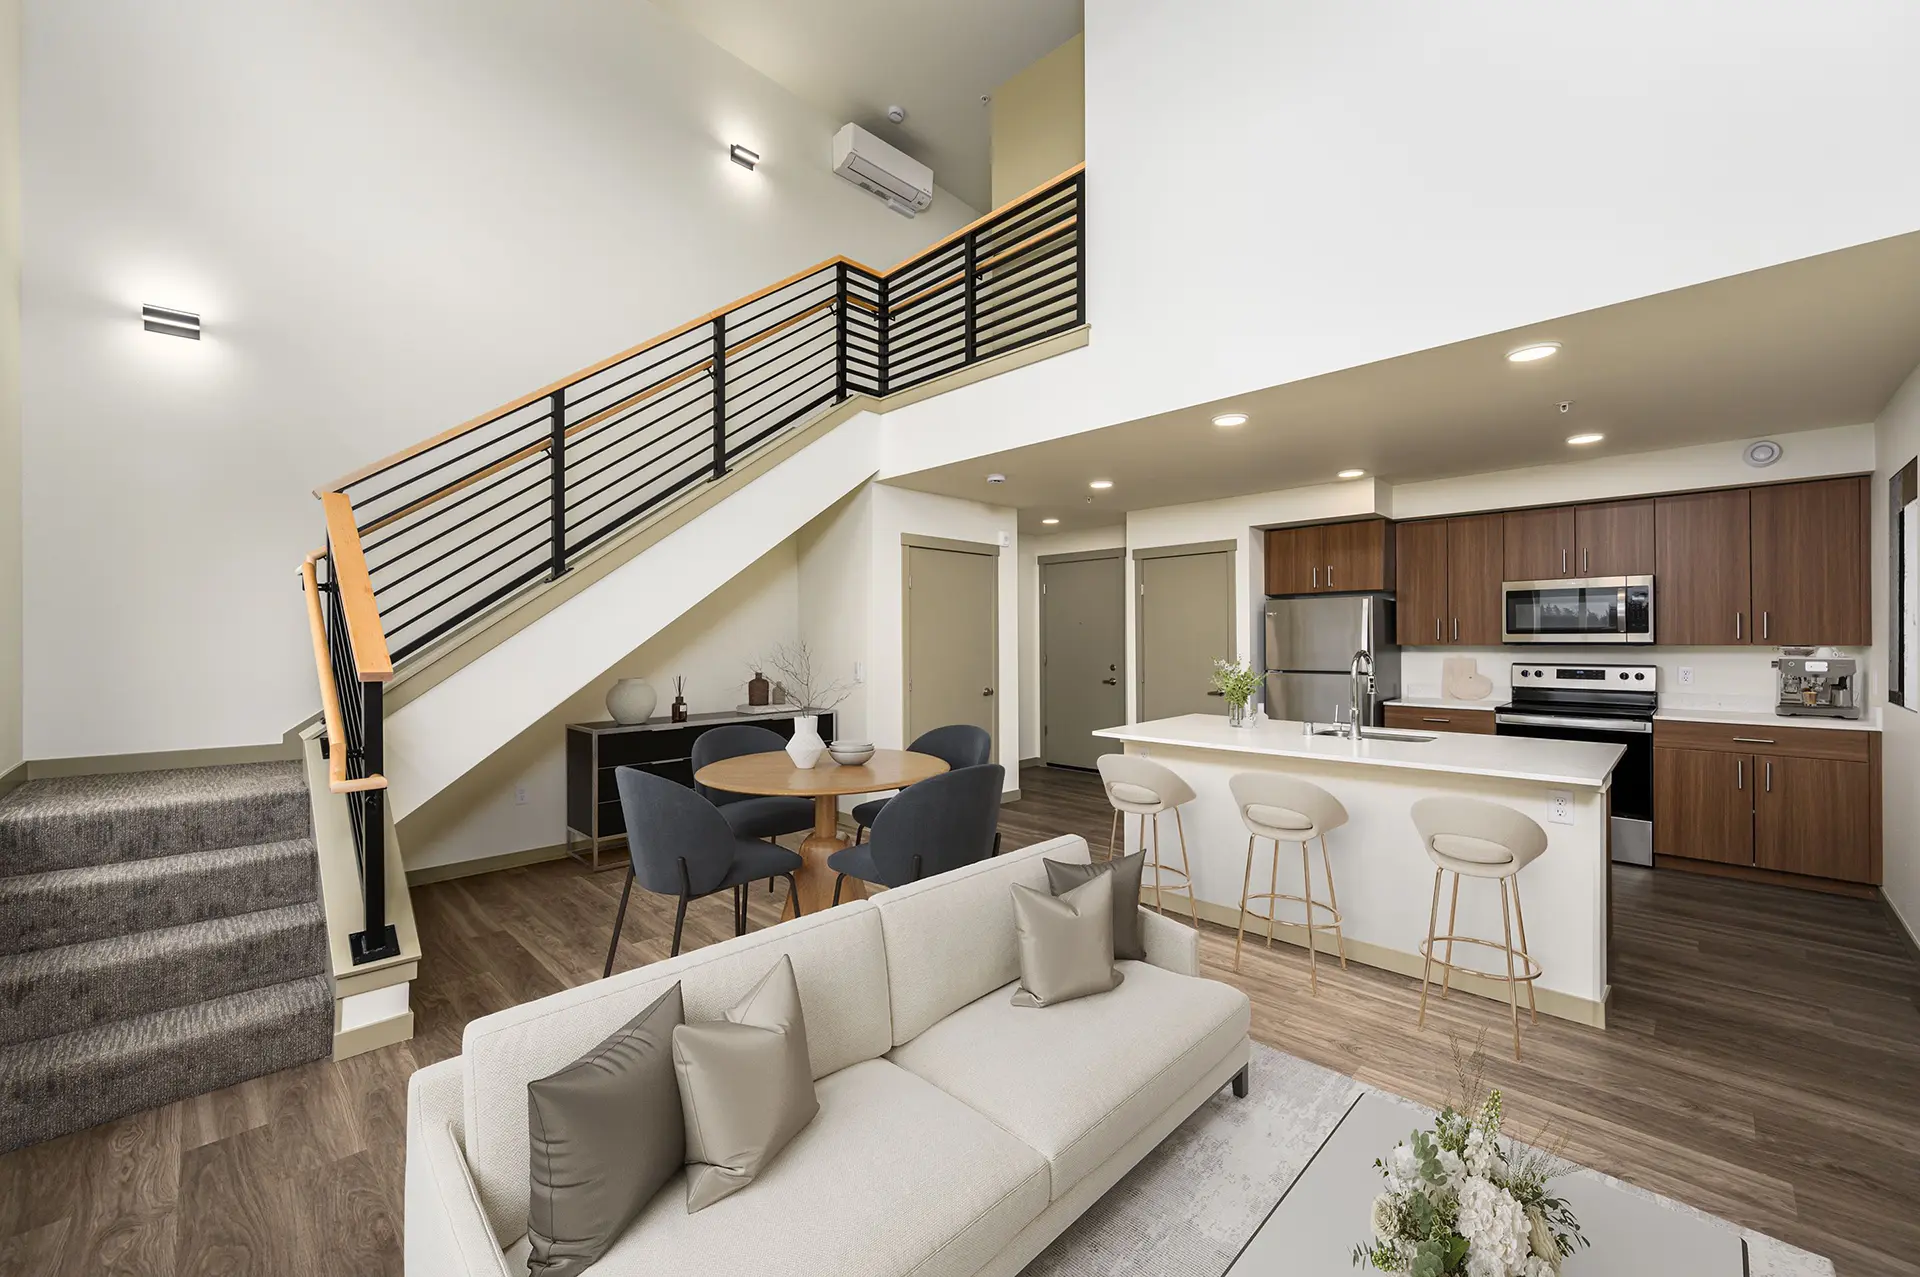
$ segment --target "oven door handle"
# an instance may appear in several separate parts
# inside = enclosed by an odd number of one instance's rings
[[[1593,733],[1630,733],[1651,734],[1652,723],[1634,719],[1602,720],[1542,715],[1506,713],[1496,712],[1495,717],[1496,725],[1506,724],[1527,726],[1558,727]]]

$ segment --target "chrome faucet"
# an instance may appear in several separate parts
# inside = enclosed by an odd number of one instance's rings
[[[1348,723],[1348,738],[1358,738],[1362,733],[1363,704],[1370,705],[1374,689],[1373,666],[1370,653],[1363,649],[1355,652],[1350,664],[1350,711]]]

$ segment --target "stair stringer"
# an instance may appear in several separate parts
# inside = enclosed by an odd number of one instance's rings
[[[853,416],[430,688],[387,715],[384,766],[393,818],[405,818],[776,546],[876,474],[879,455],[879,415],[868,410]]]

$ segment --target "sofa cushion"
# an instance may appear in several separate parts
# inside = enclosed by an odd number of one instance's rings
[[[1216,981],[1176,975],[1143,963],[1122,962],[1126,978],[1119,988],[1037,1012],[1012,1005],[1010,988],[998,990],[951,1015],[889,1055],[889,1059],[959,1099],[1046,1156],[1051,1167],[1051,1198],[1058,1198],[1146,1126],[1247,1037],[1251,1003],[1241,991]]]
[[[782,954],[791,958],[801,996],[814,1078],[884,1054],[891,1044],[885,952],[878,915],[871,903],[856,902],[574,988],[470,1022],[464,1036],[466,1152],[476,1188],[496,1236],[509,1239],[526,1233],[529,1191],[527,1083],[564,1067],[652,1003],[674,982],[680,982],[687,1021],[715,1020],[759,982]]]
[[[873,900],[883,924],[894,1045],[909,1042],[941,1019],[1015,980],[1020,973],[1011,888],[1016,883],[1046,892],[1045,858],[1085,864],[1090,858],[1085,840],[1068,835],[887,891]]]
[[[817,1080],[820,1113],[748,1187],[696,1213],[687,1213],[683,1183],[671,1181],[592,1271],[592,1277],[736,1272],[761,1277],[959,1277],[975,1273],[1047,1206],[1049,1172],[1040,1155],[939,1089],[884,1061],[869,1061]],[[524,1270],[524,1239],[506,1253],[510,1271]]]
[[[1039,1009],[1114,989],[1124,976],[1113,964],[1112,873],[1103,873],[1058,897],[1020,885],[1012,886],[1021,975],[1013,1000],[1016,1006]]]

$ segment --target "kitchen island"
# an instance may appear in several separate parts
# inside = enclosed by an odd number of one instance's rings
[[[1544,967],[1536,986],[1539,1012],[1603,1028],[1606,1007],[1610,910],[1608,829],[1610,774],[1624,752],[1619,745],[1450,733],[1392,733],[1355,739],[1310,733],[1309,724],[1267,719],[1236,729],[1222,716],[1195,714],[1100,730],[1094,735],[1123,743],[1126,753],[1150,757],[1180,775],[1197,793],[1182,813],[1199,914],[1207,920],[1234,927],[1246,871],[1248,838],[1227,784],[1240,771],[1276,771],[1319,785],[1341,800],[1351,820],[1328,837],[1349,960],[1419,977],[1432,897],[1434,866],[1423,849],[1409,810],[1419,798],[1441,795],[1474,797],[1511,806],[1539,822],[1549,837],[1548,850],[1519,876],[1533,957]],[[1458,932],[1496,940],[1502,935],[1498,890],[1493,883],[1465,880],[1460,888]],[[1300,856],[1294,844],[1281,845],[1278,891],[1299,894]],[[1453,987],[1507,1001],[1503,984],[1459,975]],[[1263,890],[1272,865],[1272,844],[1262,841],[1256,854],[1253,890]],[[1177,867],[1179,844],[1170,818],[1162,816],[1161,855]],[[1306,944],[1304,927],[1277,925],[1274,939]],[[1316,900],[1325,898],[1317,850],[1313,855]],[[1456,953],[1463,964],[1485,966],[1487,953]],[[1337,953],[1331,931],[1318,934],[1321,954]],[[1280,915],[1297,917],[1301,906],[1281,904]]]

